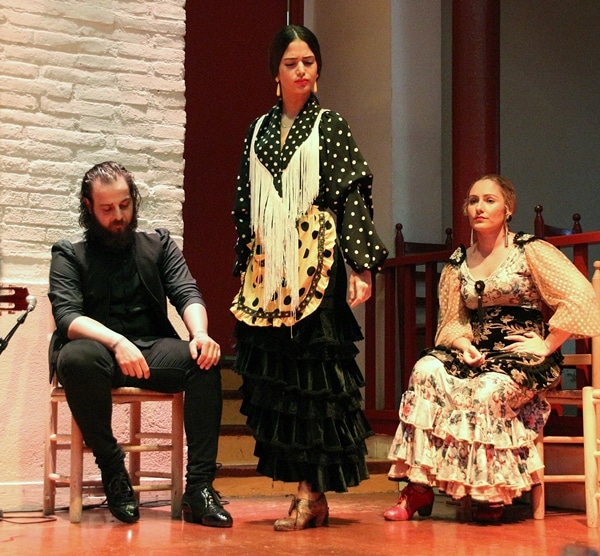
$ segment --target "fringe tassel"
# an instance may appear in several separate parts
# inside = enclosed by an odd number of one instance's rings
[[[274,186],[272,175],[259,160],[254,149],[255,138],[262,121],[257,122],[250,152],[251,214],[251,224],[257,240],[261,246],[265,264],[264,269],[262,295],[262,303],[265,304],[276,295],[281,295],[283,286],[288,288],[292,296],[291,307],[294,312],[299,303],[298,292],[298,236],[296,224],[299,217],[307,213],[319,192],[319,138],[318,127],[321,111],[308,138],[293,155],[287,167],[282,174],[282,193],[280,197]]]

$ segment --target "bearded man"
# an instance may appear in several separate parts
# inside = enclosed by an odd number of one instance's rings
[[[100,470],[109,509],[118,520],[130,523],[139,520],[139,509],[124,462],[124,455],[113,434],[111,388],[124,386],[137,387],[164,392],[184,392],[184,423],[188,446],[186,488],[182,502],[183,516],[186,521],[214,527],[231,527],[233,521],[212,485],[217,466],[216,462],[222,403],[219,345],[208,334],[208,318],[204,300],[179,248],[164,228],[146,232],[137,229],[137,216],[141,198],[132,174],[120,164],[108,161],[94,166],[83,177],[80,193],[80,224],[84,230],[82,237],[72,240],[60,240],[53,246],[48,293],[56,326],[55,343],[58,349],[51,357],[51,368],[64,388],[70,409]],[[179,313],[189,333],[188,341],[179,338],[167,315],[167,298]]]

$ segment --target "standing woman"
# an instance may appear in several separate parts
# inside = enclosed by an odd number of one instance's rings
[[[559,378],[562,359],[559,348],[569,338],[581,338],[600,334],[600,307],[591,284],[557,248],[530,235],[509,232],[508,223],[517,206],[513,183],[500,175],[487,175],[472,184],[464,207],[474,236],[469,249],[459,246],[443,270],[439,285],[440,314],[435,348],[427,350],[414,366],[407,389],[400,402],[400,422],[389,455],[393,462],[388,476],[393,480],[408,479],[408,485],[401,493],[397,504],[383,513],[386,519],[396,521],[409,520],[416,511],[422,516],[431,514],[434,496],[431,487],[435,486],[457,499],[469,494],[477,503],[474,518],[478,521],[498,521],[502,516],[504,506],[539,482],[538,471],[544,467],[535,447],[535,441],[551,410],[542,393]],[[555,311],[546,324],[543,320],[542,308],[543,302]]]
[[[275,81],[279,102],[266,114],[253,122],[248,129],[237,183],[233,213],[237,233],[235,275],[241,277],[242,286],[231,307],[236,319],[237,356],[235,369],[243,378],[244,399],[241,410],[254,434],[259,473],[275,480],[298,483],[298,490],[287,516],[275,522],[275,531],[290,531],[328,524],[329,509],[324,492],[342,492],[368,478],[365,439],[373,433],[361,410],[362,375],[355,361],[357,343],[363,336],[351,310],[371,296],[372,274],[380,269],[388,253],[372,225],[372,173],[355,143],[346,121],[337,113],[321,108],[315,95],[321,67],[321,53],[317,37],[305,27],[290,25],[280,30],[273,39],[269,52],[271,73]],[[348,281],[344,263],[351,267]]]

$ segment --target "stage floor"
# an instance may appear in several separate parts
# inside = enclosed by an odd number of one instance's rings
[[[59,511],[53,521],[37,522],[40,513],[5,514],[0,526],[0,554],[59,556],[100,555],[144,556],[175,555],[250,555],[273,556],[284,555],[407,556],[444,555],[471,555],[478,556],[510,554],[516,556],[554,555],[567,556],[593,555],[600,546],[600,531],[586,527],[585,514],[551,510],[544,520],[525,519],[510,523],[487,525],[459,522],[456,517],[456,507],[449,504],[446,496],[436,496],[432,517],[414,519],[408,522],[385,522],[382,512],[396,501],[391,494],[348,494],[328,494],[330,510],[330,526],[295,532],[274,532],[273,522],[286,514],[291,499],[282,496],[272,497],[232,498],[227,508],[235,518],[232,529],[215,529],[171,520],[169,506],[142,507],[140,521],[130,526],[115,520],[105,508],[85,510],[81,524],[70,524],[67,511]],[[12,516],[18,516],[19,524],[10,522]]]

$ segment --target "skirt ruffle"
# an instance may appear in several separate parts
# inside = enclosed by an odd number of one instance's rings
[[[345,282],[343,275],[333,277],[328,292],[318,310],[291,327],[253,327],[241,322],[236,324],[237,352],[235,370],[243,377],[241,413],[245,415],[256,441],[255,455],[259,458],[258,472],[273,479],[288,482],[308,481],[315,492],[344,492],[369,477],[365,459],[367,451],[365,441],[373,432],[361,409],[362,396],[360,390],[364,385],[364,379],[354,359],[358,351],[354,343],[362,339],[360,328],[345,300]],[[335,296],[342,292],[342,302]]]
[[[388,476],[393,479],[406,478],[413,482],[435,486],[455,498],[461,498],[467,494],[480,501],[509,503],[539,481],[538,472],[544,467],[535,446],[535,440],[549,414],[549,406],[543,399],[524,390],[521,397],[518,389],[506,376],[499,373],[488,373],[486,380],[493,381],[480,391],[475,384],[475,379],[460,379],[447,374],[441,364],[433,358],[425,358],[418,372],[413,371],[410,388],[404,393],[400,406],[400,423],[388,457],[394,461]],[[491,393],[492,400],[485,398]]]

